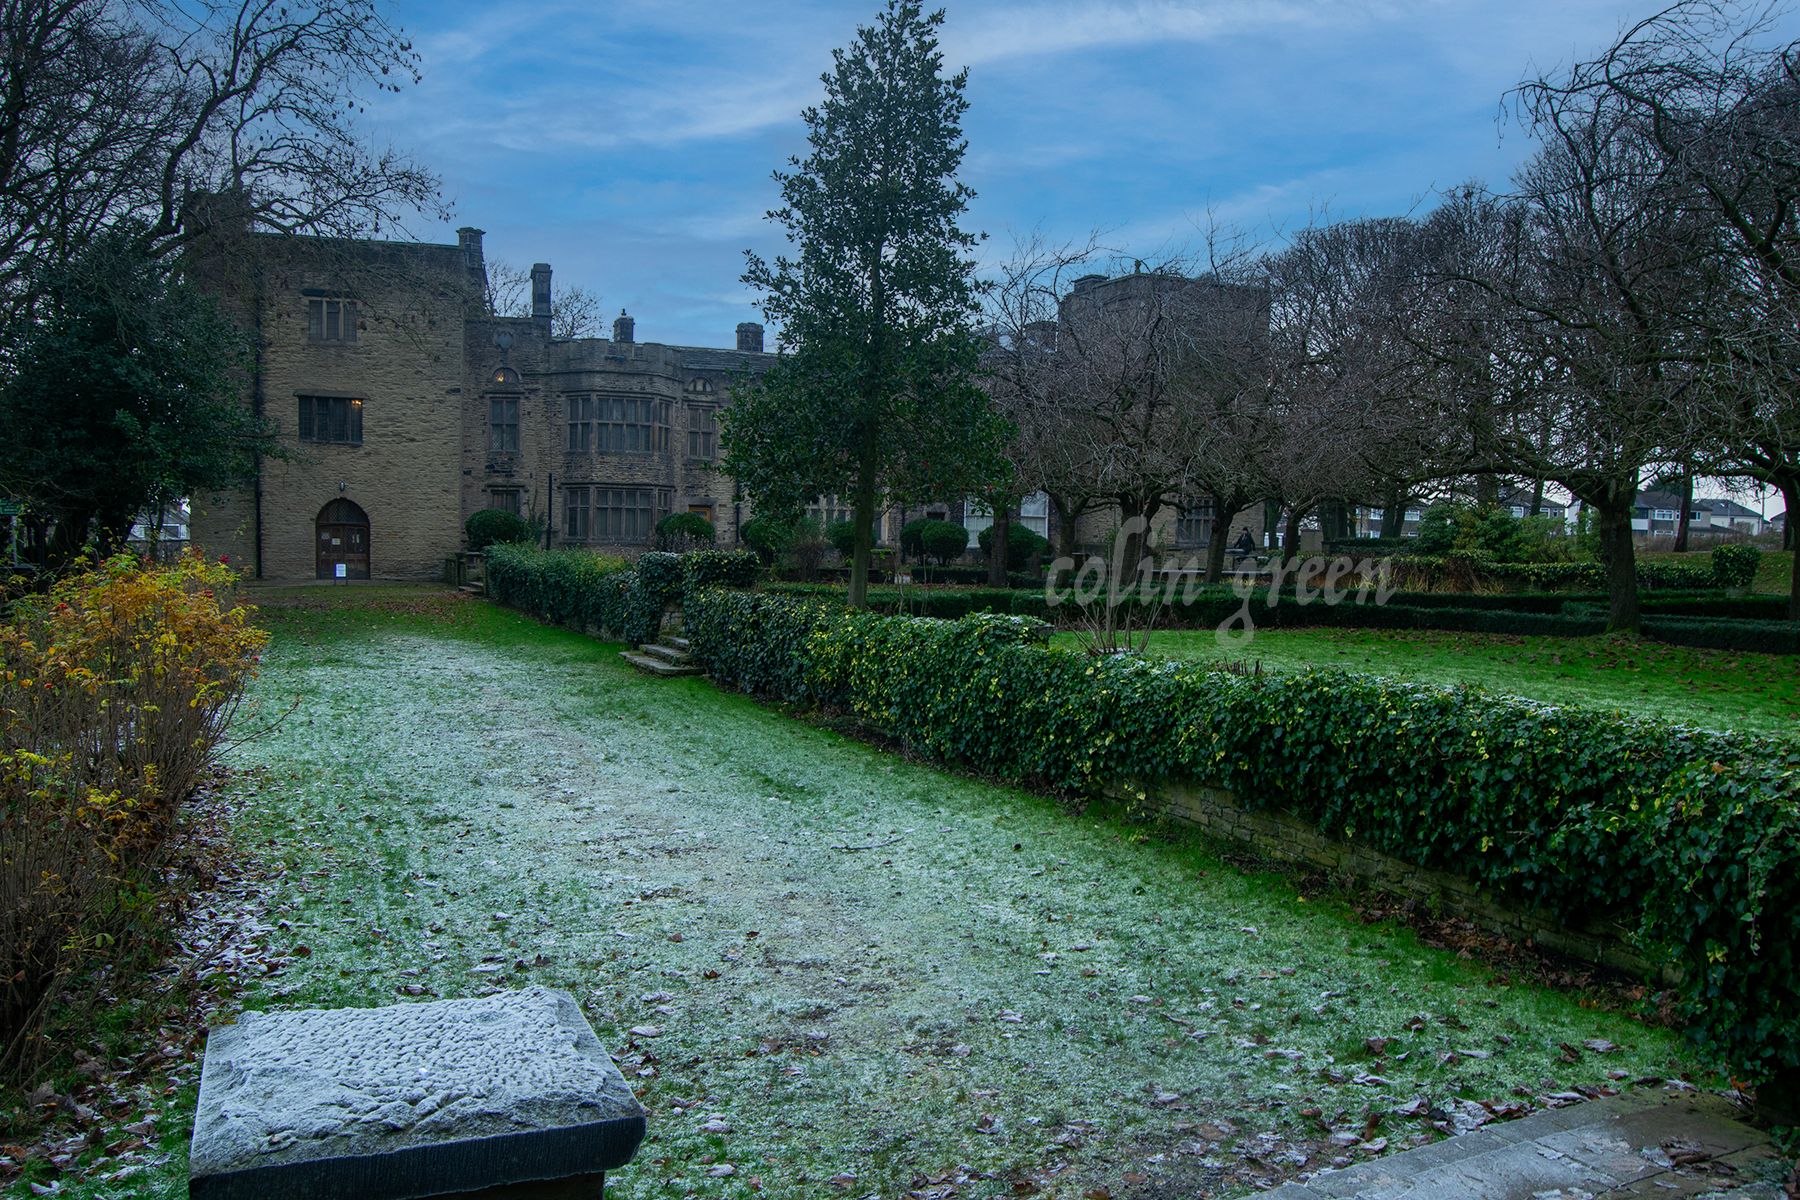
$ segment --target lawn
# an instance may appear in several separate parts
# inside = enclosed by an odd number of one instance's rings
[[[1676,1037],[1581,998],[1518,982],[1267,875],[1240,873],[1189,841],[916,764],[690,679],[657,681],[631,673],[612,648],[467,598],[425,590],[347,589],[266,594],[273,642],[256,692],[265,718],[299,701],[279,727],[234,751],[234,840],[264,881],[255,939],[272,964],[236,997],[247,1008],[377,1005],[539,983],[571,990],[649,1108],[649,1135],[635,1163],[610,1180],[609,1197],[677,1197],[1234,1195],[1340,1158],[1436,1137],[1425,1119],[1389,1113],[1419,1096],[1454,1114],[1463,1099],[1502,1101],[1689,1068]],[[175,1151],[150,1172],[110,1185],[98,1168],[62,1194],[184,1196],[180,1138],[165,1137]],[[174,1090],[162,1128],[174,1136],[191,1117],[192,1093]]]
[[[1156,632],[1146,648],[1152,656],[1259,661],[1266,670],[1295,671],[1313,667],[1341,668],[1444,684],[1471,685],[1548,702],[1622,710],[1703,727],[1790,735],[1800,729],[1800,657],[1696,649],[1608,637],[1573,638],[1496,635],[1438,631],[1304,628],[1257,630],[1248,645],[1221,649],[1212,630]],[[1059,645],[1074,647],[1075,637],[1065,633],[1056,639]]]

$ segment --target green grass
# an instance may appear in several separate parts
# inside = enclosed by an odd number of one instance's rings
[[[235,753],[236,840],[271,871],[267,942],[286,964],[241,995],[246,1008],[377,1005],[539,983],[570,990],[642,1095],[651,1131],[635,1163],[609,1180],[611,1197],[899,1195],[927,1180],[961,1180],[958,1197],[1007,1197],[1028,1177],[1048,1196],[1074,1197],[1139,1176],[1171,1194],[1233,1194],[1343,1154],[1327,1138],[1414,1096],[1497,1098],[1689,1068],[1673,1034],[1424,946],[1408,930],[1364,924],[1339,903],[1303,895],[1283,877],[1239,873],[1196,846],[1102,814],[1074,815],[1045,798],[928,769],[692,680],[655,681],[630,672],[609,647],[477,602],[397,589],[264,595],[274,637],[256,693],[266,713],[300,702],[276,731]],[[120,1186],[71,1181],[67,1196],[181,1195],[180,1146],[153,1174]],[[1566,1063],[1559,1046],[1598,1036],[1622,1049]],[[1422,1122],[1389,1117],[1383,1132],[1397,1146],[1426,1135]],[[171,1123],[191,1119],[190,1096],[174,1098]],[[1379,1060],[1363,1044],[1370,1036],[1395,1039]],[[701,1130],[718,1113],[733,1132]]]
[[[1704,727],[1789,735],[1800,729],[1800,659],[1790,656],[1714,651],[1608,637],[1560,638],[1434,631],[1302,628],[1259,630],[1245,647],[1220,648],[1212,630],[1157,632],[1150,637],[1148,654],[1169,657],[1244,660],[1284,673],[1314,667],[1341,668],[1451,685],[1470,685],[1547,702],[1620,710]],[[1059,645],[1073,646],[1076,639],[1066,634],[1056,638]]]

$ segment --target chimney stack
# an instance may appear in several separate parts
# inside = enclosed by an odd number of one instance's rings
[[[613,342],[618,343],[632,343],[634,339],[634,320],[622,308],[620,314],[613,323]]]
[[[546,263],[535,263],[531,268],[531,316],[548,333],[552,314],[551,283],[552,271],[551,266]]]
[[[458,244],[464,258],[465,268],[470,284],[480,296],[485,297],[488,283],[483,250],[483,230],[471,227],[462,227],[457,230]]]
[[[760,323],[746,322],[736,326],[737,350],[741,352],[760,353],[764,352],[764,328]]]

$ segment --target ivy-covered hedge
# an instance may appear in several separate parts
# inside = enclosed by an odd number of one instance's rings
[[[1800,997],[1793,985],[1800,934],[1800,751],[1786,743],[1711,733],[1480,693],[1328,672],[1249,680],[1194,664],[1085,656],[1033,646],[1033,622],[987,614],[950,622],[845,611],[840,605],[716,589],[691,598],[685,613],[695,657],[720,684],[789,703],[838,711],[919,752],[987,774],[1068,792],[1185,783],[1225,788],[1247,806],[1286,808],[1328,833],[1428,867],[1460,873],[1568,920],[1602,911],[1641,915],[1643,948],[1669,956],[1684,971],[1682,1001],[1694,1037],[1747,1079],[1800,1068]]]
[[[682,587],[685,592],[710,587],[748,588],[755,585],[761,572],[761,563],[758,555],[751,551],[701,550],[682,555]]]
[[[591,631],[636,645],[653,638],[662,608],[661,600],[639,584],[640,571],[620,558],[577,550],[547,550],[527,545],[490,546],[485,562],[488,595],[496,600],[553,623]],[[646,556],[673,559],[674,555]]]

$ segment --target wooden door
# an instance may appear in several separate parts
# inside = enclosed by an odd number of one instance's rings
[[[369,525],[366,514],[357,505],[347,500],[336,500],[325,506],[316,521],[316,577],[320,579],[370,579]]]

